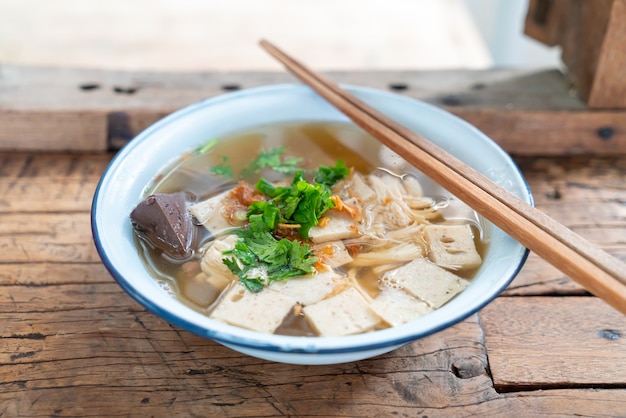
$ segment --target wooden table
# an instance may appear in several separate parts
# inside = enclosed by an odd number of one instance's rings
[[[78,153],[32,149],[25,143],[24,150],[0,151],[0,316],[2,349],[0,355],[0,416],[259,416],[538,416],[626,416],[626,318],[586,292],[550,265],[533,255],[504,294],[475,315],[453,327],[382,356],[347,364],[326,366],[296,366],[269,362],[248,357],[169,325],[137,304],[116,284],[101,263],[93,245],[89,223],[90,204],[97,182],[114,153],[93,149]],[[621,259],[626,259],[626,152],[539,156],[534,152],[516,152],[515,158],[528,180],[536,201],[536,206]],[[15,118],[38,114],[40,124],[78,111],[69,107],[43,114],[30,101],[30,107],[2,103],[0,120],[11,112]],[[42,126],[6,128],[0,132],[18,144]],[[625,115],[613,112],[611,117],[621,124]],[[65,124],[56,128],[78,130],[77,125]],[[580,113],[586,121],[600,116]],[[413,94],[411,82],[403,94]],[[133,106],[118,105],[123,112]]]

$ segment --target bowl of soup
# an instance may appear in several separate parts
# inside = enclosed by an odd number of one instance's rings
[[[382,354],[448,327],[477,312],[508,286],[525,262],[528,250],[368,134],[306,86],[284,84],[231,92],[182,108],[149,127],[117,153],[101,178],[92,203],[92,232],[98,252],[109,273],[132,298],[171,324],[245,354],[267,360],[297,364],[328,364],[354,361]],[[529,204],[533,202],[527,183],[510,157],[494,142],[470,124],[437,107],[393,93],[353,86],[344,87],[355,96],[446,150]]]

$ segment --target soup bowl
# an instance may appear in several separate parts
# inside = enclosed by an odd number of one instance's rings
[[[93,238],[102,261],[113,277],[126,292],[147,309],[173,325],[248,355],[272,361],[299,364],[328,364],[354,361],[382,354],[453,325],[478,311],[505,289],[521,268],[528,254],[528,250],[498,228],[488,223],[490,242],[482,263],[468,288],[442,307],[427,315],[399,326],[356,335],[337,337],[299,337],[261,333],[236,327],[210,318],[186,305],[161,286],[147,269],[135,242],[129,214],[143,198],[147,187],[155,177],[182,155],[201,146],[213,138],[220,138],[240,130],[260,125],[298,121],[348,123],[349,119],[304,85],[284,84],[231,92],[193,104],[171,114],[149,127],[118,152],[102,176],[94,196],[91,215]],[[343,86],[352,94],[438,145],[531,205],[532,197],[525,179],[509,156],[493,141],[470,124],[437,107],[393,93],[353,86]]]

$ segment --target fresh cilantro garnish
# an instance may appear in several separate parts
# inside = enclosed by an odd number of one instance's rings
[[[326,184],[316,183],[309,183],[303,176],[302,172],[297,172],[290,186],[286,187],[276,187],[263,178],[255,185],[257,190],[269,196],[270,200],[262,202],[257,202],[249,207],[248,216],[261,213],[273,226],[276,222],[276,216],[279,223],[299,225],[298,232],[303,239],[307,239],[310,228],[318,224],[319,219],[326,211],[334,206],[331,196],[330,188]]]
[[[297,165],[302,162],[303,158],[297,158],[293,157],[284,159],[280,157],[285,151],[285,147],[278,147],[267,150],[262,150],[257,158],[250,163],[247,167],[242,170],[241,177],[250,177],[261,172],[262,169],[269,168],[277,172],[285,174],[291,174],[300,170]]]
[[[311,251],[309,245],[298,240],[278,239],[273,236],[279,224],[294,226],[303,240],[307,240],[310,229],[317,224],[324,213],[334,205],[330,188],[349,173],[349,169],[339,159],[334,167],[320,166],[311,183],[306,180],[302,171],[296,171],[290,186],[276,186],[262,177],[254,187],[270,199],[254,202],[247,208],[248,226],[238,231],[238,239],[233,249],[222,253],[234,257],[222,259],[224,263],[238,277],[240,282],[250,291],[257,292],[272,281],[281,280],[291,277],[300,276],[314,272],[313,264],[318,260]]]
[[[214,138],[203,145],[198,147],[195,151],[195,155],[196,154],[200,155],[206,153],[212,149],[216,146],[218,142],[218,138]]]
[[[257,292],[272,281],[279,281],[290,277],[306,275],[314,272],[313,264],[318,260],[311,251],[309,245],[296,241],[291,241],[285,238],[279,240],[273,237],[261,214],[250,216],[250,222],[248,227],[238,232],[238,239],[233,250],[225,251],[223,255],[231,255],[236,258],[224,258],[223,262],[233,273],[239,277],[239,281],[251,292]]]
[[[314,181],[317,183],[321,183],[331,187],[338,181],[342,179],[347,176],[350,172],[349,168],[345,166],[343,160],[337,160],[337,161],[334,167],[324,166],[320,166],[316,174],[315,173]]]
[[[210,171],[215,175],[225,177],[231,179],[233,178],[233,170],[231,166],[226,164],[228,162],[229,158],[225,156],[222,157],[222,161],[219,165],[215,165],[211,167],[210,166]]]

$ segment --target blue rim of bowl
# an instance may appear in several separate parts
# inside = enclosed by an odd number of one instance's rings
[[[464,320],[479,311],[496,298],[513,280],[525,264],[530,251],[525,247],[517,264],[500,286],[493,289],[485,301],[439,325],[421,332],[409,332],[400,337],[355,345],[341,344],[341,347],[321,348],[316,344],[302,344],[307,341],[325,339],[320,337],[273,336],[285,342],[273,343],[262,341],[264,334],[245,330],[251,337],[241,337],[223,332],[211,330],[193,323],[179,316],[175,315],[144,297],[125,278],[109,259],[102,244],[96,218],[101,189],[109,173],[121,158],[139,142],[149,137],[150,133],[200,108],[217,105],[224,100],[236,100],[251,94],[264,93],[287,88],[309,88],[300,84],[277,84],[229,92],[188,105],[159,120],[140,133],[114,156],[103,173],[94,193],[90,215],[92,234],[97,251],[105,267],[124,291],[145,308],[173,325],[199,336],[229,345],[264,351],[314,355],[337,354],[367,351],[402,345],[438,332]],[[519,167],[501,147],[475,127],[462,119],[442,109],[419,100],[372,88],[341,84],[342,88],[351,91],[376,94],[402,99],[428,107],[434,111],[444,113],[469,129],[477,131],[489,141],[492,147],[496,148],[517,172],[524,185],[529,204],[534,206],[534,200],[529,185]],[[346,343],[353,336],[326,338],[328,340],[341,340]],[[382,330],[375,333],[385,333]]]

